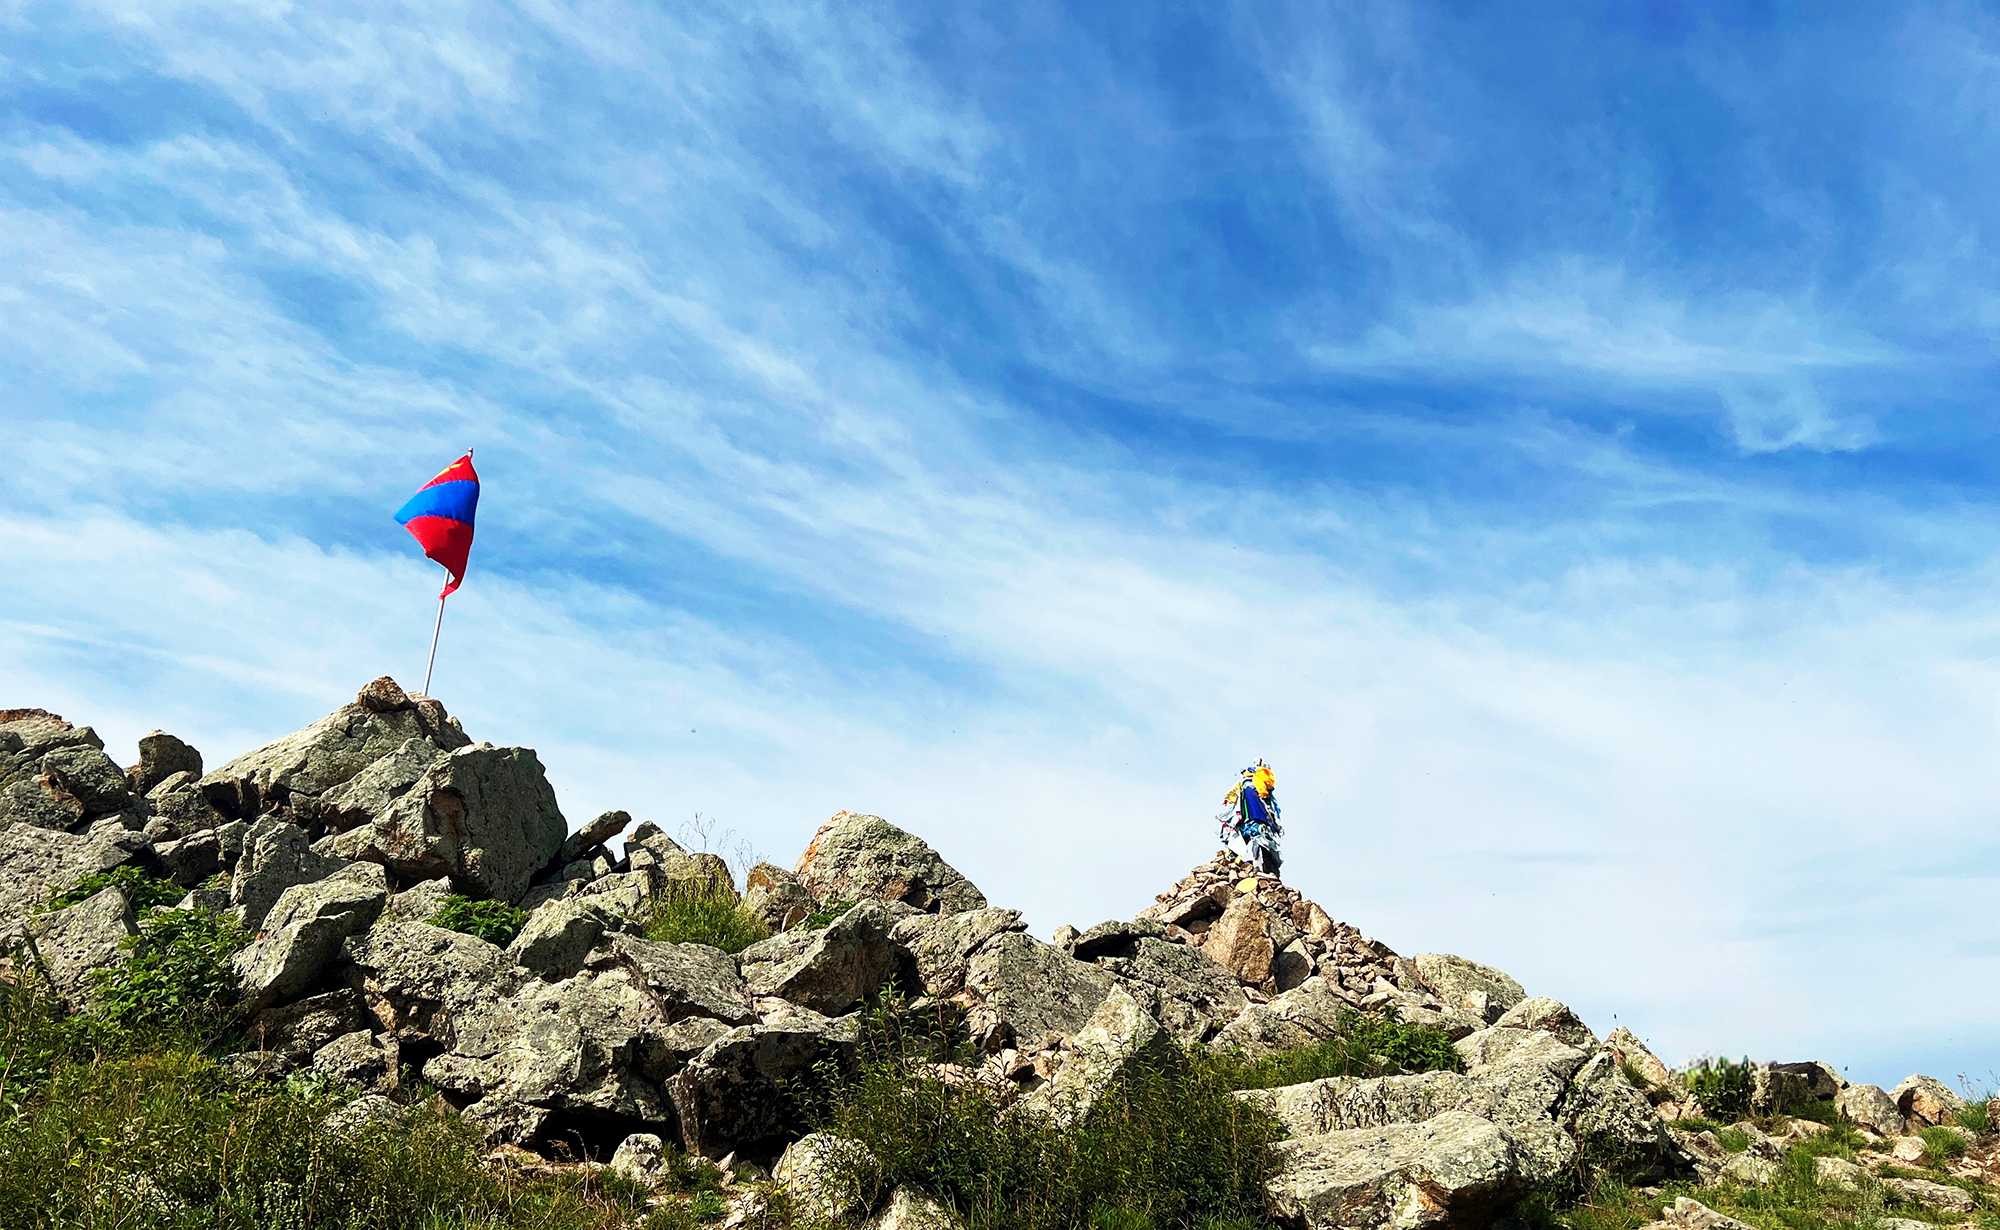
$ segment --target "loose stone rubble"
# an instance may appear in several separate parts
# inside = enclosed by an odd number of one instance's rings
[[[1523,1195],[1573,1176],[1586,1159],[1617,1156],[1630,1179],[1770,1183],[1795,1135],[1773,1137],[1738,1122],[1746,1147],[1732,1153],[1672,1072],[1626,1028],[1602,1039],[1570,1009],[1489,966],[1449,954],[1402,955],[1221,851],[1136,915],[1038,939],[923,840],[879,817],[841,811],[820,828],[792,870],[758,863],[740,901],[775,933],[739,953],[643,938],[658,903],[689,888],[736,896],[728,867],[617,810],[570,829],[534,752],[474,742],[440,704],[382,678],[326,718],[204,774],[201,753],[164,731],[147,734],[130,769],[112,763],[95,733],[40,710],[0,710],[0,951],[30,952],[56,993],[87,1010],[96,972],[127,958],[136,912],[116,886],[57,910],[47,906],[93,874],[130,866],[189,890],[182,907],[229,911],[256,936],[234,959],[255,1048],[224,1062],[247,1079],[310,1071],[361,1090],[340,1130],[404,1114],[396,1099],[412,1081],[439,1090],[507,1157],[576,1149],[640,1183],[658,1182],[671,1147],[716,1161],[734,1184],[729,1224],[744,1224],[761,1204],[745,1185],[772,1173],[798,1207],[846,1224],[913,1230],[958,1224],[930,1195],[881,1182],[877,1165],[854,1143],[803,1132],[797,1090],[854,1065],[865,1012],[886,992],[962,1021],[976,1051],[948,1079],[978,1082],[1014,1113],[1066,1128],[1087,1121],[1119,1076],[1143,1068],[1173,1076],[1197,1047],[1258,1060],[1334,1038],[1347,1014],[1384,1012],[1443,1031],[1463,1058],[1465,1071],[1324,1080],[1237,1095],[1286,1128],[1269,1194],[1274,1218],[1307,1229],[1487,1225]],[[1752,1104],[1765,1115],[1826,1102],[1872,1142],[1857,1162],[1819,1158],[1820,1182],[1959,1217],[1980,1207],[1959,1185],[1879,1172],[1925,1157],[1922,1129],[1953,1126],[1967,1104],[1941,1082],[1915,1075],[1890,1090],[1848,1083],[1824,1063],[1760,1068]],[[448,894],[519,904],[527,920],[506,948],[428,921]],[[1661,1205],[1661,1224],[1689,1230],[1730,1230],[1740,1224],[1684,1197]],[[1990,1184],[1997,1150],[1981,1139],[1949,1177]]]

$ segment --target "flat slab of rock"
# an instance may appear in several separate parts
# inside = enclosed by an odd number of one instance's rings
[[[984,907],[989,903],[976,886],[943,860],[926,842],[878,817],[842,812],[820,827],[793,872],[799,884],[821,901],[858,901],[865,898],[902,902],[928,913],[959,913]]]
[[[0,947],[10,947],[31,915],[46,906],[54,897],[73,888],[87,876],[131,863],[143,863],[151,854],[151,844],[138,832],[122,832],[97,835],[78,835],[19,824],[0,828]]]
[[[1123,1076],[1145,1067],[1168,1073],[1180,1068],[1183,1058],[1169,1035],[1123,986],[1113,986],[1086,1026],[1072,1038],[1072,1047],[1053,1079],[1021,1099],[1014,1108],[1018,1114],[1033,1116],[1060,1128],[1070,1128],[1086,1120],[1113,1084]]]
[[[895,967],[896,955],[889,938],[893,920],[880,901],[869,899],[856,905],[824,929],[801,936],[789,933],[747,948],[739,956],[747,991],[752,996],[776,996],[829,1017],[841,1015],[857,1004],[876,995]],[[793,946],[803,939],[803,947],[794,952]]]
[[[1418,954],[1412,960],[1418,976],[1448,1007],[1462,1011],[1491,1023],[1527,997],[1520,984],[1498,969],[1449,954]]]
[[[1423,1123],[1328,1133],[1278,1143],[1279,1171],[1266,1185],[1279,1218],[1315,1230],[1374,1230],[1377,1226],[1411,1230],[1420,1226],[1481,1226],[1495,1207],[1525,1190],[1510,1144],[1495,1124],[1465,1112],[1449,1111]]]
[[[264,930],[256,940],[232,957],[232,966],[242,987],[246,1010],[253,1012],[300,997],[315,988],[334,963],[345,940],[366,930],[377,920],[390,894],[386,874],[375,864],[354,864],[324,881],[287,888],[266,914]]]
[[[32,920],[31,929],[51,984],[73,1007],[81,1008],[91,1001],[92,972],[128,960],[129,954],[123,946],[125,940],[137,933],[133,910],[121,890],[110,886],[83,901]]]
[[[968,1026],[977,1040],[992,1051],[1010,1042],[1035,1038],[1054,1031],[1071,1035],[1084,1027],[1115,983],[1116,976],[1093,963],[1079,962],[1060,949],[1022,933],[1008,932],[991,939],[967,964],[965,986],[980,1002],[968,1015]]]

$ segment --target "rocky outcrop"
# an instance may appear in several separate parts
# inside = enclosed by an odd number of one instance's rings
[[[1278,1217],[1311,1230],[1345,1230],[1352,1227],[1478,1226],[1502,1203],[1525,1192],[1518,1165],[1504,1134],[1490,1122],[1465,1112],[1449,1111],[1421,1123],[1357,1129],[1295,1139],[1278,1144],[1279,1172],[1267,1183]]]
[[[889,937],[893,920],[881,901],[868,900],[856,905],[827,927],[816,932],[783,934],[745,949],[739,959],[750,995],[777,997],[826,1016],[839,1016],[866,999],[874,999],[897,964]]]
[[[1070,1050],[1055,1078],[1024,1097],[1016,1106],[1017,1113],[1034,1117],[1058,1127],[1069,1128],[1085,1120],[1116,1082],[1143,1069],[1169,1074],[1181,1067],[1183,1053],[1154,1019],[1124,988],[1115,985],[1066,1049]]]
[[[92,973],[126,959],[125,941],[137,933],[132,907],[121,890],[110,886],[83,901],[33,919],[29,927],[40,958],[40,969],[57,993],[76,1008],[89,1003]]]
[[[927,843],[878,817],[842,811],[818,830],[794,869],[796,880],[806,891],[822,901],[857,901],[866,898],[905,903],[927,913],[957,913],[984,907],[989,903],[976,886],[942,859]]]
[[[150,844],[141,834],[124,830],[84,835],[67,833],[27,824],[0,827],[0,948],[12,948],[30,917],[57,896],[76,887],[87,876],[129,864],[145,865],[151,854]]]
[[[835,1020],[795,1018],[778,1024],[742,1026],[716,1039],[668,1081],[668,1090],[678,1114],[684,1145],[693,1153],[713,1159],[732,1152],[747,1156],[774,1156],[801,1132],[796,1082],[812,1079],[815,1071],[840,1070],[852,1064],[859,1026],[851,1017]]]

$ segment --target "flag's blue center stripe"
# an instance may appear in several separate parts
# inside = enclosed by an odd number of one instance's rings
[[[420,489],[396,514],[397,522],[406,524],[417,517],[434,516],[460,521],[468,525],[473,525],[479,489],[478,483],[470,480],[454,480]]]

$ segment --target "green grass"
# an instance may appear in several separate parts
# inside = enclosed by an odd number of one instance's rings
[[[1173,1230],[1263,1226],[1263,1181],[1273,1168],[1271,1145],[1282,1134],[1278,1123],[1231,1096],[1226,1065],[1205,1054],[1183,1054],[1170,1069],[1146,1068],[1123,1077],[1084,1122],[1065,1131],[1005,1111],[991,1093],[975,1085],[946,1083],[930,1065],[957,1054],[963,1039],[944,1018],[910,1023],[892,1003],[869,1018],[855,1075],[826,1085],[810,1112],[822,1130],[863,1142],[882,1164],[881,1192],[909,1183],[953,1208],[969,1230]]]
[[[1223,1073],[1234,1089],[1275,1088],[1330,1077],[1369,1077],[1437,1071],[1464,1072],[1465,1061],[1444,1033],[1428,1027],[1400,1022],[1392,1014],[1366,1015],[1344,1009],[1337,1018],[1335,1036],[1315,1047],[1247,1063],[1232,1057],[1221,1061]]]
[[[1749,1112],[1754,1079],[1754,1069],[1747,1057],[1738,1063],[1720,1058],[1701,1059],[1685,1073],[1686,1086],[1706,1112],[1726,1118],[1743,1116]]]
[[[108,887],[118,887],[134,910],[170,906],[178,903],[186,894],[186,890],[171,882],[152,876],[135,866],[126,865],[108,871],[92,873],[86,876],[71,889],[54,897],[46,908],[52,912],[87,900]]]
[[[528,917],[525,912],[503,901],[470,899],[456,894],[451,894],[444,897],[427,921],[432,925],[471,935],[501,947],[508,946],[517,935]]]
[[[795,924],[790,930],[815,930],[826,927],[850,910],[859,903],[851,900],[839,899],[828,903],[820,910]]]
[[[1942,1126],[1931,1126],[1923,1129],[1917,1134],[1924,1142],[1925,1163],[1935,1169],[1942,1169],[1952,1160],[1966,1154],[1967,1142],[1959,1133],[1951,1128]]]
[[[733,891],[703,884],[672,883],[656,904],[646,926],[646,937],[654,941],[707,944],[733,954],[771,936],[770,929],[761,918],[742,908]]]
[[[1954,1118],[1958,1125],[1981,1135],[1995,1130],[1992,1111],[1992,1098],[1986,1097],[1971,1101],[1967,1106],[1954,1112]]]

